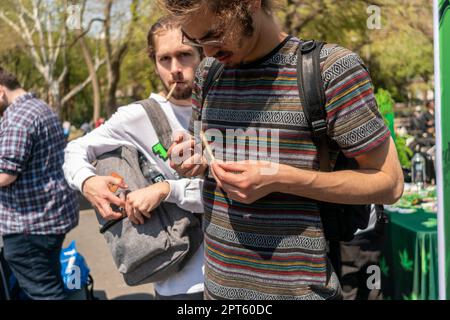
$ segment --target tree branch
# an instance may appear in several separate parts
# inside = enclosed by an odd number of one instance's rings
[[[30,51],[33,62],[36,67],[43,76],[46,77],[46,71],[41,59],[35,48],[35,46],[28,29],[26,25],[22,25],[24,24],[23,18],[19,20],[21,26],[17,25],[17,24],[7,17],[3,11],[0,11],[0,18],[14,30],[25,42],[30,48]],[[24,29],[22,31],[21,27]]]
[[[71,90],[61,101],[61,106],[63,106],[71,99],[77,94],[83,90],[91,81],[92,80],[92,76],[90,75],[84,82],[78,85]],[[106,59],[102,59],[101,61],[97,61],[96,65],[95,66],[95,71],[97,71],[106,61]]]
[[[69,49],[73,47],[79,40],[81,38],[85,36],[90,30],[94,22],[100,22],[105,23],[105,19],[99,18],[93,18],[95,19],[91,19],[87,27],[82,33],[78,34],[75,38],[69,45]]]
[[[40,17],[40,1],[33,0],[32,2],[33,10],[33,19],[35,29],[37,30],[40,43],[40,50],[42,59],[44,64],[48,64],[48,56],[46,51],[45,50],[45,42],[44,37],[43,30]],[[21,9],[22,11],[25,9],[21,1]]]

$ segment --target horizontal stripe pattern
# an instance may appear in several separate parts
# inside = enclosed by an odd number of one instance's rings
[[[335,295],[339,287],[338,282],[326,257],[326,245],[317,202],[308,199],[280,193],[272,193],[250,205],[231,200],[218,188],[210,173],[205,179],[203,194],[205,209],[204,220],[205,242],[205,297],[211,299],[326,299]],[[289,38],[268,56],[258,62],[236,68],[225,68],[220,79],[212,86],[206,99],[204,109],[200,108],[202,94],[201,89],[211,63],[210,59],[204,60],[197,72],[193,95],[194,107],[193,121],[201,111],[202,127],[210,141],[216,158],[230,161],[253,159],[274,161],[308,170],[319,170],[318,151],[314,143],[299,99],[296,68],[299,39]],[[377,108],[369,75],[361,60],[356,54],[336,45],[326,45],[321,51],[321,65],[327,101],[326,109],[329,133],[331,140],[330,158],[332,167],[341,148],[347,156],[367,152],[381,143],[388,137],[388,131]]]

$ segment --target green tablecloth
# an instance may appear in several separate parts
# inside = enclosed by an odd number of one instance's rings
[[[388,227],[386,239],[380,262],[380,266],[382,273],[382,279],[381,286],[385,299],[400,300],[433,300],[438,299],[437,224],[437,218],[436,213],[428,213],[419,208],[415,213],[405,214],[390,211],[388,208],[386,211],[390,219]]]

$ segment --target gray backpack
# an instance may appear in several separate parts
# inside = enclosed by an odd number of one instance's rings
[[[107,221],[97,212],[97,218],[102,227],[100,232],[103,233],[119,271],[123,276],[126,283],[131,286],[161,281],[181,270],[190,257],[196,252],[203,240],[203,235],[200,218],[196,214],[183,210],[173,203],[162,202],[160,206],[153,211],[150,218],[146,218],[144,225],[134,225],[126,218],[114,221]],[[97,175],[107,176],[114,172],[122,176],[129,188],[127,192],[136,190],[152,184],[144,176],[139,165],[139,151],[129,146],[122,146],[113,151],[104,154],[97,158],[96,169]],[[141,104],[145,109],[162,145],[167,150],[171,140],[171,130],[165,115],[159,104],[155,100],[148,99],[137,103]],[[116,194],[124,191],[119,189]]]

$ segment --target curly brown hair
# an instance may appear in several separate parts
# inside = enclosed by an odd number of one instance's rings
[[[182,21],[187,20],[194,14],[196,14],[201,10],[207,10],[215,14],[223,20],[228,21],[234,20],[240,23],[240,28],[243,34],[250,37],[253,33],[253,21],[250,9],[251,4],[254,0],[171,0],[159,0],[162,4],[171,15]],[[261,0],[261,7],[268,15],[272,15],[276,1],[272,0]]]

